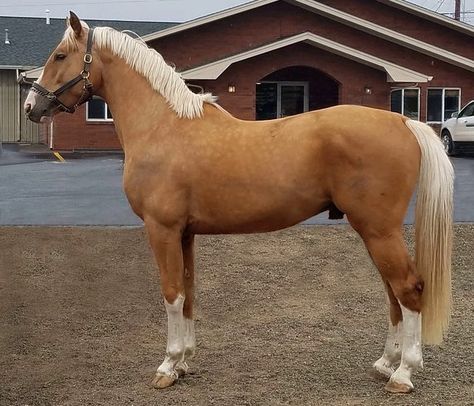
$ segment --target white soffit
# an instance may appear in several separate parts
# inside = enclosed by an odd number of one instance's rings
[[[473,60],[416,39],[339,10],[313,0],[283,0],[288,3],[318,14],[340,23],[368,33],[405,47],[409,48],[437,59],[470,71],[474,71],[474,62]],[[256,0],[242,5],[190,21],[155,33],[149,34],[143,37],[146,42],[150,41],[180,32],[260,7],[277,1],[279,0]],[[465,30],[462,32],[473,35],[468,25],[462,23],[454,24],[446,17],[440,16],[438,19],[443,21],[444,25],[450,26],[454,29],[461,27]],[[399,0],[385,0],[385,2],[391,4],[395,7],[411,10],[414,7],[408,7],[407,2]],[[433,20],[432,12],[427,11],[423,14],[420,7],[416,8],[417,14],[429,19]]]
[[[215,80],[230,66],[235,63],[263,54],[289,46],[294,44],[303,42],[376,69],[387,72],[387,82],[424,83],[429,81],[433,78],[374,56],[314,34],[307,32],[284,39],[226,58],[182,72],[183,78],[187,80]]]

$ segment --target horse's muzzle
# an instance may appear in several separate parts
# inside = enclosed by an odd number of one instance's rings
[[[42,122],[49,117],[51,117],[56,109],[56,105],[46,98],[40,97],[36,97],[36,94],[32,94],[30,93],[24,105],[24,111],[28,119],[33,122],[38,123]]]

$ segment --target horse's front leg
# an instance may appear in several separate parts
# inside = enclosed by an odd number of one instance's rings
[[[164,388],[172,385],[178,377],[184,362],[185,350],[185,339],[186,325],[183,313],[185,299],[184,270],[181,227],[172,228],[163,226],[151,221],[145,221],[147,231],[152,249],[154,253],[160,270],[161,288],[168,319],[168,333],[166,353],[165,359],[159,367],[151,384],[157,388]]]
[[[195,336],[193,314],[194,288],[194,235],[189,234],[182,237],[182,248],[184,263],[184,280],[185,298],[183,310],[184,320],[184,343],[185,351],[184,358],[176,367],[179,376],[183,376],[187,372],[188,368],[187,361],[193,357],[195,353]]]

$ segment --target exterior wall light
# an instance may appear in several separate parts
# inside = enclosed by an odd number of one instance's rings
[[[372,88],[368,86],[365,86],[364,89],[364,93],[368,95],[372,94]]]
[[[235,93],[236,91],[236,86],[232,84],[229,84],[228,87],[228,92],[231,93]]]

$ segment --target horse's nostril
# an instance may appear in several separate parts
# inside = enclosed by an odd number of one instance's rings
[[[31,109],[31,104],[29,103],[27,103],[24,108],[26,114],[30,113]]]

